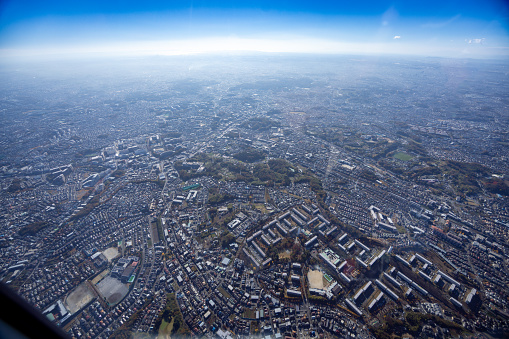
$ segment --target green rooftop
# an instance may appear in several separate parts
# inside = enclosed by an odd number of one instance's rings
[[[183,187],[183,191],[186,191],[198,188],[202,185],[198,183],[195,183],[195,184]]]

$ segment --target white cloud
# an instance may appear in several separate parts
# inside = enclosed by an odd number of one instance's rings
[[[485,39],[486,38],[476,38],[472,39],[468,39],[467,42],[470,44],[483,44],[483,43]]]
[[[397,35],[396,36],[395,35],[393,39],[401,39],[401,36]]]

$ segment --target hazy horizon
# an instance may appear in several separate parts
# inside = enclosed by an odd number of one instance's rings
[[[466,58],[505,58],[509,57],[508,6],[504,1],[489,1],[482,3],[474,1],[430,2],[415,4],[381,1],[367,1],[355,4],[351,3],[264,1],[236,3],[225,1],[201,2],[187,2],[180,4],[166,4],[159,2],[140,3],[127,1],[120,3],[90,1],[85,4],[75,4],[54,0],[43,4],[30,1],[21,2],[7,1],[0,4],[0,57],[74,56],[85,54],[134,56],[145,55],[187,55],[191,54],[245,52],[382,55],[409,55]]]

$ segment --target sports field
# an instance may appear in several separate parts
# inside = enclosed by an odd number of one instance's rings
[[[404,161],[408,161],[412,159],[413,157],[413,156],[406,153],[400,152],[397,153],[393,155],[394,158]]]
[[[128,292],[127,286],[118,280],[110,276],[109,276],[100,281],[96,286],[102,295],[107,301],[110,305],[114,305],[124,298],[124,297]]]
[[[309,287],[311,288],[322,289],[324,288],[323,283],[323,273],[319,271],[310,270],[308,273],[308,280],[310,285]]]
[[[83,282],[75,289],[71,292],[65,300],[65,305],[69,310],[73,314],[80,310],[82,308],[88,303],[95,297],[94,293],[89,289],[87,282]]]
[[[119,254],[118,249],[114,247],[113,247],[106,249],[103,253],[103,254],[107,259],[110,263],[112,259],[116,258]]]

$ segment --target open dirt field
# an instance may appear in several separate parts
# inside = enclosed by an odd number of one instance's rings
[[[107,258],[110,263],[112,259],[116,258],[119,254],[117,248],[112,247],[107,249],[103,252],[103,255]]]
[[[308,280],[310,284],[309,288],[324,289],[323,280],[323,276],[322,272],[318,271],[314,271],[312,270],[308,272]]]
[[[87,283],[84,282],[78,286],[74,291],[69,294],[65,301],[65,304],[69,311],[74,314],[82,308],[95,297],[94,293],[90,290]]]
[[[119,302],[128,292],[128,287],[115,278],[108,276],[96,285],[100,292],[106,299],[109,304],[113,305]]]

